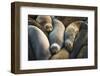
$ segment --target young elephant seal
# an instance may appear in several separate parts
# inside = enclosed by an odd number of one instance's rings
[[[52,24],[52,20],[50,16],[40,15],[38,17],[37,15],[36,21],[41,25],[40,28],[48,37],[48,33],[51,32],[53,28]]]
[[[64,39],[64,32],[65,28],[62,22],[57,19],[54,18],[53,21],[53,30],[54,31],[50,32],[49,36],[49,40],[51,47],[50,45],[50,50],[52,54],[54,54],[60,51],[60,50],[63,45]]]
[[[28,26],[28,39],[29,43],[28,41],[29,47],[29,51],[28,49],[29,53],[29,57],[31,57],[28,59],[42,60],[50,59],[48,58],[51,57],[51,52],[50,54],[49,47],[50,47],[49,42],[46,36],[40,29],[35,26],[30,26],[32,25]],[[32,55],[32,53],[33,53],[33,54]]]

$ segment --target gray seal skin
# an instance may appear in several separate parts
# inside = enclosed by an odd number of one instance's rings
[[[32,57],[28,59],[42,60],[46,60],[50,58],[48,57],[51,57],[51,54],[49,50],[49,45],[50,47],[49,42],[46,36],[40,29],[35,26],[31,25],[33,26],[29,25],[28,28],[28,35],[29,47],[29,51],[28,49],[29,53],[29,57],[30,57]],[[30,55],[31,55],[32,56],[30,56]]]
[[[87,52],[88,48],[86,44],[85,46],[83,46],[80,50],[80,51],[77,56],[77,58],[87,58],[88,56],[88,50]]]
[[[51,16],[43,15],[39,15],[38,17],[37,15],[36,22],[40,24],[40,27],[39,27],[46,35],[48,38],[48,33],[52,31],[53,27],[52,24],[52,20]]]
[[[51,58],[52,60],[59,59],[68,59],[69,57],[69,52],[64,48],[62,48],[58,53],[54,54]]]
[[[74,41],[76,37],[80,30],[81,26],[84,22],[82,21],[77,21],[73,22],[67,26],[67,28],[65,30],[64,43],[65,48],[70,52],[72,52],[73,46]]]
[[[64,32],[65,28],[63,23],[57,19],[54,18],[52,19],[53,23],[53,30],[54,31],[50,32],[49,36],[50,48],[51,53],[54,54],[58,52],[59,52],[63,45],[64,39]]]

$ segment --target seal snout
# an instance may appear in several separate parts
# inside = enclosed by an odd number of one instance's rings
[[[60,49],[60,47],[57,43],[53,43],[50,48],[51,53],[54,54],[58,53]]]
[[[53,29],[52,25],[50,23],[46,23],[44,26],[44,27],[47,32],[51,32]]]
[[[73,46],[73,44],[68,38],[65,42],[65,46],[69,51],[72,50]]]

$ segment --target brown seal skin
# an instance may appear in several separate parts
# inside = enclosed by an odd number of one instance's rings
[[[64,34],[65,28],[63,23],[59,20],[54,18],[53,21],[53,29],[51,33],[50,31],[49,37],[50,47],[51,45],[50,49],[51,53],[56,53],[57,52],[62,48],[64,40]]]
[[[53,55],[50,59],[54,60],[57,59],[68,59],[69,57],[69,52],[64,48],[62,48],[59,52]]]

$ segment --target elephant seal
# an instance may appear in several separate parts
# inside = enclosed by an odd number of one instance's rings
[[[33,59],[38,60],[45,60],[49,59],[50,56],[51,58],[51,54],[49,50],[50,45],[48,39],[44,33],[38,28],[35,26],[30,25],[29,27],[28,25],[28,39],[29,43],[28,41],[29,46],[29,50],[28,48],[29,54],[29,60]]]
[[[58,59],[68,59],[69,57],[69,52],[64,48],[62,48],[59,52],[55,54],[50,58],[51,60]]]
[[[71,52],[73,48],[73,44],[76,37],[80,30],[81,29],[86,27],[83,25],[87,25],[83,22],[85,21],[76,21],[74,22],[73,22],[67,26],[65,30],[65,34],[64,39],[65,37],[64,41],[65,40],[64,44],[68,51]]]
[[[86,46],[88,46],[88,28],[87,30],[85,29],[81,29],[76,38],[75,39],[72,52],[70,56],[70,58],[77,58],[78,54],[82,52],[82,49],[81,51],[82,47]],[[85,51],[88,51],[87,47],[86,47]],[[87,52],[84,53],[87,55]]]
[[[53,28],[52,23],[52,18],[50,16],[40,15],[38,17],[37,15],[36,21],[41,25],[40,28],[48,37],[48,33],[51,32]]]
[[[53,20],[52,18],[53,24],[53,30],[54,31],[50,32],[49,36],[50,48],[51,53],[54,54],[58,52],[60,52],[58,51],[62,48],[64,40],[64,32],[65,28],[63,24],[60,20],[54,18]]]

